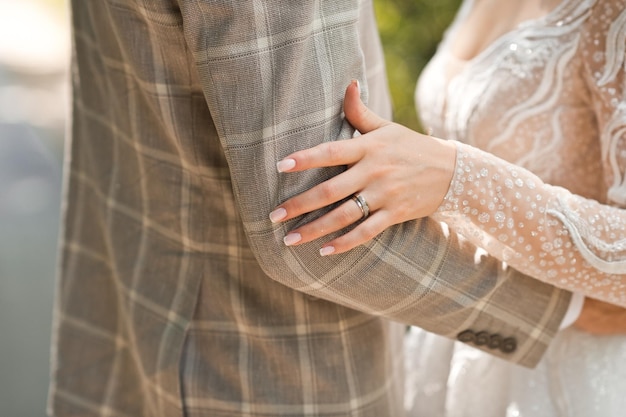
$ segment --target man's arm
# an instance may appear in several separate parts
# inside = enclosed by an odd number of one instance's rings
[[[241,216],[252,248],[261,266],[271,278],[294,289],[368,313],[419,326],[428,330],[472,344],[490,353],[527,366],[535,366],[558,327],[569,302],[570,294],[503,268],[494,258],[484,257],[475,262],[476,248],[453,235],[445,236],[438,223],[429,219],[401,224],[388,230],[372,242],[348,253],[328,258],[320,257],[316,243],[286,248],[281,240],[286,232],[322,213],[314,213],[281,225],[272,225],[267,214],[281,202],[340,172],[337,168],[279,176],[275,163],[293,151],[310,147],[325,141],[352,138],[353,130],[342,118],[343,92],[352,78],[361,79],[366,97],[370,93],[370,105],[379,112],[386,103],[376,92],[385,91],[383,71],[378,79],[366,61],[373,58],[364,50],[380,54],[371,7],[369,1],[311,1],[295,2],[267,0],[233,3],[226,1],[180,1],[184,29],[229,166]]]

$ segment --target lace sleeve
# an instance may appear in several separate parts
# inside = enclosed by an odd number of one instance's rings
[[[574,195],[563,188],[545,184],[530,172],[470,146],[457,143],[457,165],[451,186],[435,217],[448,224],[458,233],[518,270],[559,287],[626,306],[626,211]]]
[[[546,184],[535,175],[524,169],[467,145],[458,143],[456,171],[448,193],[435,217],[448,224],[459,233],[516,269],[556,286],[626,307],[626,181],[626,88],[625,84],[626,42],[626,11],[613,1],[599,1],[580,42],[580,52],[585,59],[585,75],[590,91],[598,125],[607,194],[605,204],[576,195],[563,188]]]

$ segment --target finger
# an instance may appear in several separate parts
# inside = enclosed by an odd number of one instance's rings
[[[293,153],[277,163],[277,168],[279,172],[296,172],[314,168],[328,167],[344,165],[352,165],[362,158],[364,154],[364,148],[362,144],[356,141],[350,140],[342,140],[323,143],[308,149]]]
[[[358,246],[366,243],[374,238],[390,226],[386,214],[382,211],[377,211],[349,232],[325,244],[320,250],[320,254],[323,256],[338,254],[346,252]]]
[[[277,171],[282,172],[296,172],[314,168],[327,167],[343,165],[352,165],[362,158],[365,150],[359,141],[344,140],[323,143],[311,148],[293,153],[277,163]],[[375,130],[391,123],[372,112],[360,99],[360,89],[357,81],[353,81],[346,89],[344,104],[344,112],[349,123],[356,129],[364,134]]]
[[[347,87],[344,100],[344,112],[349,123],[361,133],[367,133],[377,129],[390,123],[390,122],[380,117],[372,111],[361,101],[360,94],[360,90],[357,82],[354,81]]]
[[[352,199],[347,201],[323,216],[305,225],[291,231],[285,236],[284,241],[287,246],[306,243],[343,229],[359,221],[363,217],[363,213],[356,203]]]
[[[277,207],[270,215],[270,219],[274,222],[281,221],[285,221],[303,214],[325,207],[342,200],[351,195],[363,187],[367,177],[357,166],[352,169],[344,172],[286,201]]]

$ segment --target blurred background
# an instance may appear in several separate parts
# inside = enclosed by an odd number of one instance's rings
[[[39,417],[45,415],[45,403],[48,380],[50,334],[60,197],[62,148],[68,98],[66,76],[66,69],[69,58],[69,40],[64,1],[42,0],[0,0],[0,417]]]
[[[56,248],[60,214],[62,163],[64,134],[69,102],[67,75],[70,51],[67,0],[0,0],[0,417],[44,417],[48,383],[51,324],[56,268]],[[460,0],[374,0],[385,51],[396,121],[415,129],[420,129],[413,102],[413,94],[418,74],[433,53],[443,31],[452,19]]]
[[[462,0],[374,0],[377,18],[385,53],[389,82],[394,108],[394,121],[416,130],[422,131],[418,121],[413,98],[417,77],[430,58],[434,53],[443,33],[452,20]]]

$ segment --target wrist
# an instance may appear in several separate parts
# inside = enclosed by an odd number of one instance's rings
[[[439,139],[435,139],[440,143],[441,153],[440,161],[442,161],[441,169],[443,178],[442,183],[446,183],[445,191],[443,195],[443,198],[436,212],[451,211],[455,205],[454,190],[455,184],[457,183],[458,159],[458,146],[456,141]]]

